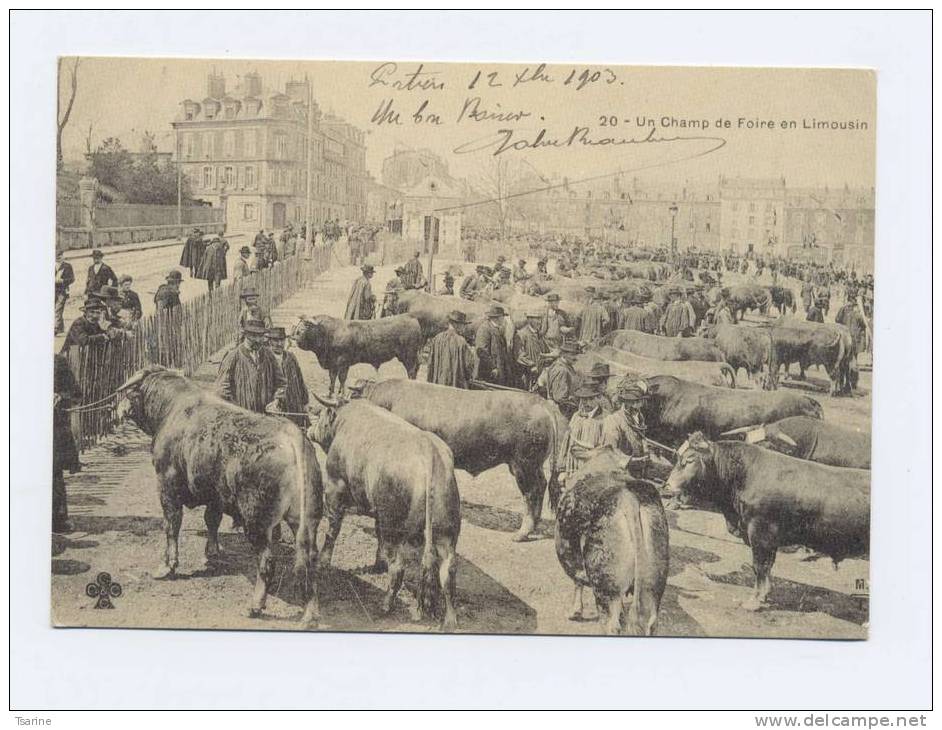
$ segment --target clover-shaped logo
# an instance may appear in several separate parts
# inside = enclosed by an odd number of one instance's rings
[[[97,598],[94,609],[113,609],[115,607],[111,599],[120,597],[122,594],[122,588],[120,584],[113,581],[109,573],[102,572],[98,574],[95,582],[87,584],[85,590],[87,596],[91,598]]]

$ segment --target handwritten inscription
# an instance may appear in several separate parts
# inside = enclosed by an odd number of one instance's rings
[[[386,62],[375,68],[370,74],[370,87],[380,86],[391,88],[398,91],[416,91],[441,90],[445,89],[445,83],[439,77],[440,71],[426,70],[424,64],[420,63],[414,70],[400,72],[398,64],[391,62]]]
[[[489,121],[515,122],[530,116],[531,112],[523,110],[513,111],[507,111],[503,110],[500,103],[496,103],[493,110],[485,108],[480,96],[466,98],[456,120],[459,123],[466,120],[478,122]]]

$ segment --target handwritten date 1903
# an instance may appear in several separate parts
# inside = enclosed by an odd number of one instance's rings
[[[506,85],[512,88],[536,82],[545,84],[550,83],[559,83],[563,86],[569,86],[579,91],[595,83],[602,83],[609,85],[618,82],[618,78],[615,72],[608,67],[596,68],[591,67],[575,68],[570,68],[568,72],[561,75],[554,75],[549,73],[545,64],[541,63],[535,66],[527,66],[518,71],[509,72],[513,79],[502,78],[500,71],[486,71],[478,70],[472,78],[467,88],[471,91],[480,85],[489,88],[500,88]]]

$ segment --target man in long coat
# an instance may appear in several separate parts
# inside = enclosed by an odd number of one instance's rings
[[[216,380],[216,391],[220,397],[241,407],[257,413],[265,413],[267,409],[285,411],[284,402],[286,391],[286,379],[275,357],[265,345],[267,329],[260,320],[248,320],[243,327],[243,341],[227,353],[220,366]]]
[[[571,325],[565,312],[559,308],[560,296],[554,292],[547,295],[546,299],[548,303],[547,308],[543,314],[540,325],[540,333],[545,343],[548,348],[556,348],[560,346]]]
[[[449,315],[449,325],[446,330],[434,336],[429,343],[429,357],[427,371],[427,381],[432,383],[467,389],[474,376],[474,372],[477,365],[475,353],[463,335],[459,332],[459,328],[467,326],[467,318],[464,312],[456,310]]]
[[[413,257],[403,266],[403,273],[400,277],[405,289],[417,289],[423,287],[425,283],[423,268],[419,258],[421,253],[416,251]]]
[[[657,322],[652,320],[650,313],[641,306],[637,300],[633,298],[629,298],[626,302],[627,306],[620,311],[619,316],[619,329],[633,330],[652,334],[656,331]]]
[[[579,353],[579,348],[576,344],[567,341],[562,343],[559,349],[559,355],[540,377],[545,381],[546,397],[555,403],[566,417],[570,419],[576,408],[574,393],[579,379],[573,365],[576,357]]]
[[[662,319],[661,328],[667,337],[687,337],[693,334],[696,321],[696,316],[692,306],[686,298],[685,294],[675,292],[671,294],[672,299]]]
[[[55,298],[54,302],[55,322],[55,335],[64,331],[63,313],[69,294],[69,288],[75,280],[73,266],[64,260],[64,252],[59,248],[56,253],[55,284]]]
[[[102,286],[118,286],[118,279],[114,272],[108,265],[103,262],[104,255],[100,250],[96,249],[92,251],[92,256],[93,264],[88,268],[85,292],[89,295],[100,290]]]
[[[73,346],[84,346],[92,344],[103,344],[108,341],[109,337],[105,330],[101,327],[100,320],[103,315],[105,306],[97,297],[89,297],[81,308],[83,315],[72,322],[64,341],[60,352],[65,353]]]
[[[186,239],[179,264],[181,268],[189,269],[191,277],[195,277],[197,269],[201,266],[202,260],[202,245],[197,246],[197,241],[202,242],[202,235],[198,228],[194,228],[190,236]]]
[[[53,430],[52,527],[54,532],[67,532],[71,530],[68,519],[67,497],[63,473],[66,468],[73,473],[80,470],[77,448],[72,434],[68,409],[82,400],[82,393],[65,357],[61,355],[54,355],[54,397]]]
[[[286,333],[283,327],[268,328],[266,335],[269,349],[282,370],[286,382],[285,386],[284,411],[291,413],[305,413],[309,400],[309,394],[300,367],[294,354],[286,350]],[[306,428],[310,425],[307,416],[286,416],[302,428]]]
[[[581,313],[579,339],[586,343],[592,343],[598,340],[607,330],[610,319],[608,312],[602,303],[600,296],[593,287],[587,287],[586,291],[592,297]]]
[[[173,269],[168,274],[166,278],[166,283],[160,285],[155,295],[155,304],[158,311],[170,310],[181,305],[179,294],[180,285],[182,280],[182,275],[177,269]]]
[[[203,255],[199,276],[207,281],[209,291],[211,291],[227,278],[227,270],[226,259],[229,243],[223,238],[217,235],[207,247]]]
[[[544,355],[549,351],[539,331],[543,313],[539,311],[532,311],[527,314],[527,324],[517,332],[515,352],[518,369],[520,373],[523,387],[532,391],[542,369]]]
[[[475,349],[479,359],[478,378],[496,384],[510,386],[514,386],[514,372],[513,361],[505,334],[504,317],[506,313],[502,306],[495,304],[487,311],[487,319],[479,325],[475,338]]]
[[[345,310],[344,319],[349,320],[367,320],[373,318],[376,299],[371,290],[370,280],[374,273],[374,267],[370,264],[366,264],[361,267],[363,275],[354,282]]]

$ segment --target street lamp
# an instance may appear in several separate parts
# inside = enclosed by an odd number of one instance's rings
[[[671,236],[670,247],[672,255],[676,255],[677,249],[675,234],[675,223],[678,210],[676,203],[672,203],[669,209],[671,217]]]

